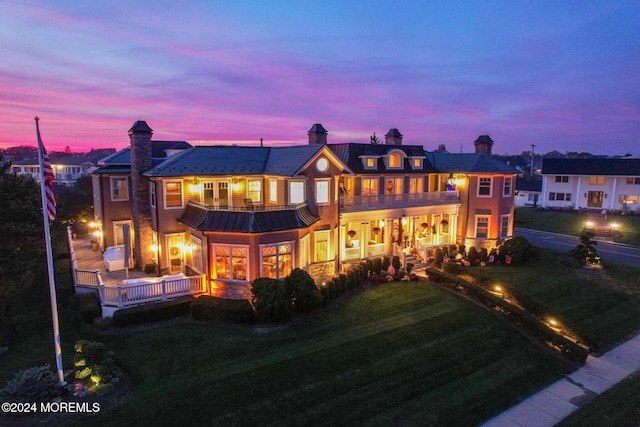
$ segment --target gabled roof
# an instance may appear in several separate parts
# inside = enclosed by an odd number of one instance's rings
[[[98,162],[98,167],[92,169],[91,173],[95,174],[106,173],[126,173],[130,172],[131,160],[131,155],[130,148],[127,147],[103,159]],[[157,165],[167,158],[167,150],[187,150],[193,146],[185,141],[151,141],[152,153],[152,161],[153,165]]]
[[[579,159],[549,158],[543,158],[542,175],[574,175],[593,176],[597,175],[604,176],[640,176],[640,159],[636,158],[601,158]]]
[[[425,158],[424,148],[421,146],[403,145],[377,144],[341,143],[343,144],[328,144],[329,149],[356,174],[370,174],[393,173],[429,173],[437,171],[429,161],[425,159],[421,169],[414,169],[410,166],[408,158],[414,157]],[[405,153],[404,169],[387,169],[384,162],[378,160],[376,169],[365,169],[362,160],[363,157],[383,157],[394,151],[401,151]]]
[[[426,152],[427,157],[439,172],[460,173],[499,173],[512,174],[517,172],[514,168],[506,164],[481,153],[459,153],[437,152]]]

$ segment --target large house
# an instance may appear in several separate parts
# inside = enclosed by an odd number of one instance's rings
[[[274,147],[256,146],[191,146],[183,141],[153,141],[151,128],[143,121],[137,121],[129,131],[130,147],[106,158],[92,171],[96,221],[102,226],[102,248],[124,243],[125,223],[132,230],[135,264],[141,268],[169,274],[182,272],[205,275],[210,293],[235,298],[249,297],[250,282],[259,277],[284,278],[294,267],[308,270],[317,281],[334,276],[344,264],[367,258],[427,250],[439,245],[462,244],[491,247],[512,234],[514,170],[490,158],[492,140],[484,135],[477,140],[475,154],[425,153],[424,147],[402,144],[403,135],[396,129],[391,129],[381,144],[328,144],[326,128],[316,123],[308,132],[308,145]]]
[[[640,197],[640,158],[606,158],[572,159],[547,158],[543,160],[542,173],[542,193],[540,205],[546,208],[578,209],[639,212],[638,204]]]

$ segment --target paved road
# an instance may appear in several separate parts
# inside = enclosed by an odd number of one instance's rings
[[[580,242],[578,237],[563,235],[528,229],[517,228],[513,231],[515,236],[524,236],[532,245],[542,247],[554,249],[561,251],[568,251],[575,247]],[[632,246],[602,241],[598,241],[597,250],[602,259],[606,261],[610,260],[640,267],[640,248]]]

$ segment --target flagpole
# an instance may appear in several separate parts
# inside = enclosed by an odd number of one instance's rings
[[[49,220],[49,215],[48,211],[44,169],[44,149],[39,130],[39,118],[35,117],[37,136],[39,164],[39,169],[43,217],[45,236],[45,241],[47,257],[48,275],[50,295],[51,310],[52,314],[54,343],[56,359],[56,366],[60,384],[65,384],[62,360],[57,303],[51,244]]]

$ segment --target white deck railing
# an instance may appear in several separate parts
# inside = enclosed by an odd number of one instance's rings
[[[103,305],[117,307],[121,307],[155,301],[162,301],[181,296],[192,295],[206,292],[206,275],[196,276],[168,278],[157,278],[131,279],[125,284],[114,286],[101,286],[99,290]]]
[[[459,203],[459,196],[458,191],[447,191],[443,192],[413,193],[358,196],[344,196],[340,197],[340,208],[342,212],[350,212],[396,208],[414,207],[455,204]]]

